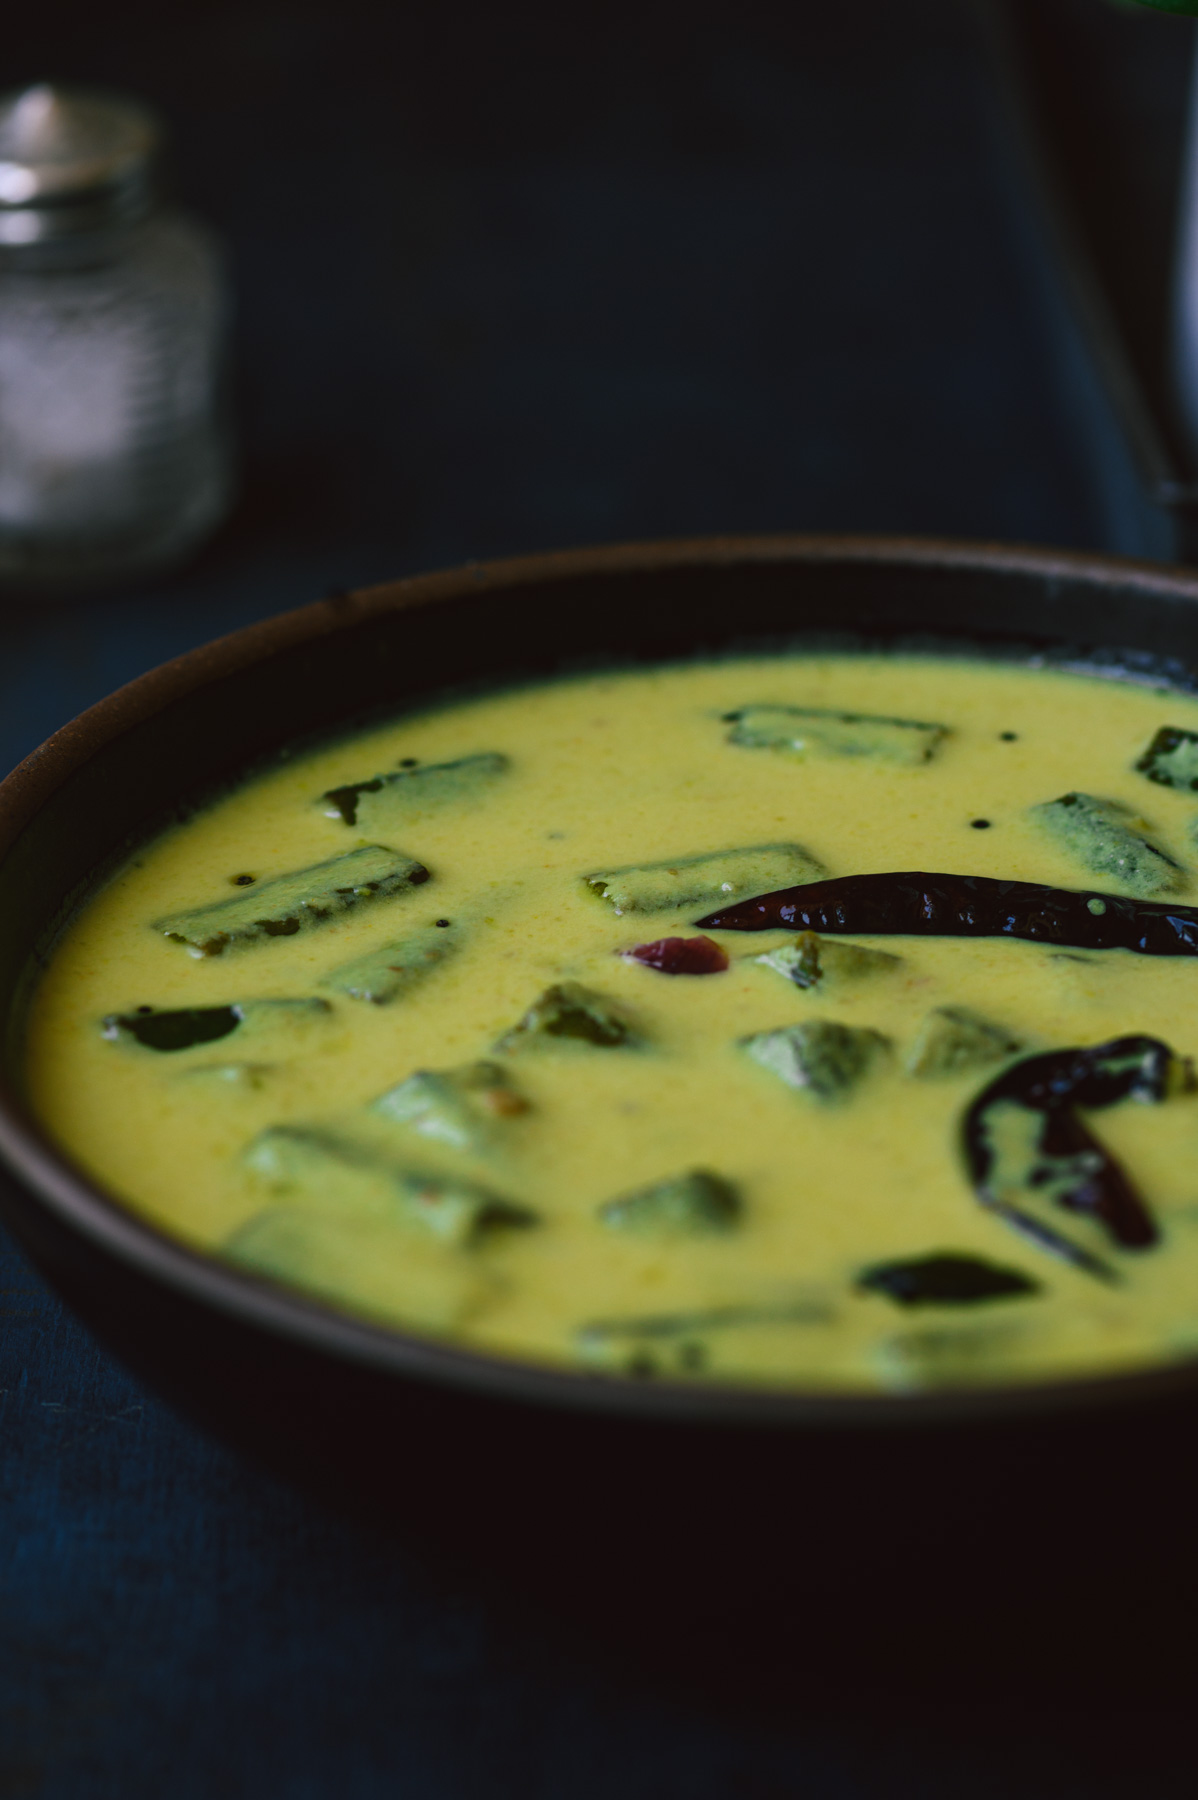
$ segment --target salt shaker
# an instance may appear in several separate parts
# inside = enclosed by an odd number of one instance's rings
[[[122,96],[44,85],[0,97],[0,589],[37,592],[92,587],[150,572],[180,559],[214,527],[227,507],[232,482],[224,380],[227,291],[222,255],[212,233],[186,214],[162,203],[159,186],[160,129],[152,114]]]

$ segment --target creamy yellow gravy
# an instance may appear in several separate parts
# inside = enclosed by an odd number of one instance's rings
[[[1198,1097],[1120,1104],[1092,1117],[1095,1133],[1126,1168],[1161,1228],[1155,1248],[1110,1253],[1119,1281],[1105,1284],[1033,1247],[977,1203],[958,1148],[961,1114],[993,1070],[920,1080],[904,1066],[922,1022],[936,1006],[968,1006],[1032,1051],[1150,1032],[1184,1055],[1198,1052],[1198,960],[1108,952],[1063,959],[1045,946],[1006,940],[856,939],[902,957],[886,975],[805,992],[754,959],[794,935],[714,933],[733,958],[726,973],[670,977],[618,953],[664,935],[691,935],[707,905],[620,916],[581,879],[590,872],[747,845],[796,842],[835,875],[908,868],[1003,876],[1080,888],[1103,886],[1039,828],[1029,808],[1078,788],[1131,807],[1187,870],[1198,869],[1198,797],[1151,784],[1132,765],[1162,724],[1198,730],[1194,699],[1107,679],[955,660],[797,655],[609,674],[504,693],[400,720],[279,766],[143,848],[82,910],[61,939],[31,1006],[26,1067],[33,1106],[67,1153],[114,1195],[165,1231],[218,1256],[265,1213],[287,1212],[283,1262],[264,1268],[344,1310],[518,1358],[613,1370],[851,1392],[1021,1380],[1125,1369],[1192,1355],[1198,1347]],[[200,958],[152,927],[163,916],[231,896],[236,875],[270,878],[380,840],[421,860],[432,879],[307,931]],[[327,1204],[246,1162],[247,1148],[280,1123],[333,1129],[407,1168],[470,1179],[538,1217],[447,1244],[394,1213],[374,1176]],[[899,766],[866,756],[790,755],[729,744],[725,713],[756,704],[830,708],[943,723],[950,732],[926,764]],[[486,1057],[502,1063],[527,1110],[498,1118],[485,1150],[464,1153],[368,1113],[369,1103],[417,1070],[446,1070]],[[331,1010],[261,1053],[234,1038],[165,1055],[104,1037],[100,1021],[116,1012],[322,995]],[[324,814],[318,796],[415,758],[420,766],[491,750],[510,758],[508,773],[380,838]],[[817,1017],[875,1029],[894,1046],[850,1096],[825,1103],[787,1086],[743,1053],[743,1037]],[[598,1216],[603,1203],[695,1168],[718,1173],[742,1204],[735,1227],[691,1240],[622,1235]],[[935,1253],[967,1254],[1032,1277],[1039,1291],[977,1303],[907,1307],[855,1284],[865,1267]],[[375,1005],[321,989],[330,968],[446,917],[461,949],[391,1004]],[[548,1041],[494,1050],[546,987],[574,980],[610,999],[636,1027],[635,1048]],[[1198,902],[1198,879],[1186,874],[1179,900]]]

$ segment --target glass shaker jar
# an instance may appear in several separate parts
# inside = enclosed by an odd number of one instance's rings
[[[160,204],[158,185],[159,126],[150,112],[120,96],[42,85],[0,98],[0,589],[37,592],[93,587],[151,571],[180,559],[217,524],[230,498],[231,462],[223,373],[228,298],[221,256],[213,235],[189,216]]]

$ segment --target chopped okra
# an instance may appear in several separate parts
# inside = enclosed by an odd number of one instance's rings
[[[693,1170],[607,1202],[598,1208],[598,1219],[611,1230],[632,1235],[664,1239],[725,1233],[737,1224],[743,1208],[734,1186],[706,1170]]]
[[[395,942],[388,943],[334,969],[320,981],[321,986],[376,1005],[387,1004],[422,981],[438,966],[446,961],[459,946],[460,938],[451,930],[430,926]]]
[[[221,1089],[228,1093],[241,1094],[261,1091],[275,1072],[275,1064],[255,1062],[229,1062],[212,1064],[191,1064],[180,1071],[180,1078],[200,1086]]]
[[[1185,872],[1173,858],[1147,835],[1149,828],[1145,821],[1117,802],[1074,791],[1031,808],[1031,817],[1088,873],[1117,879],[1129,893],[1142,897],[1176,891],[1186,884]]]
[[[525,1044],[547,1038],[579,1041],[599,1047],[619,1047],[635,1043],[635,1035],[621,1010],[603,996],[573,980],[549,987],[530,1008],[518,1025],[500,1038],[497,1049],[514,1050]]]
[[[809,1297],[774,1305],[748,1303],[717,1306],[684,1312],[594,1320],[579,1329],[575,1341],[581,1359],[609,1372],[643,1377],[703,1374],[711,1361],[713,1346],[720,1346],[729,1334],[762,1329],[826,1325],[834,1315],[824,1299]]]
[[[379,1217],[453,1244],[463,1245],[493,1227],[535,1224],[537,1214],[470,1181],[415,1170],[391,1158],[372,1143],[330,1128],[286,1125],[269,1128],[253,1140],[244,1154],[245,1166],[279,1192],[325,1203],[340,1213]]]
[[[270,1035],[282,1045],[302,1039],[313,1025],[326,1019],[332,1011],[330,1003],[318,998],[295,999],[259,999],[201,1008],[161,1009],[140,1007],[123,1014],[109,1014],[102,1020],[102,1034],[112,1042],[137,1046],[159,1052],[177,1052],[216,1042],[235,1032],[258,1039]]]
[[[726,717],[733,724],[727,741],[741,747],[767,749],[800,758],[808,756],[870,758],[911,767],[929,762],[950,730],[940,724],[814,708],[763,705],[742,708]]]
[[[322,797],[327,816],[368,832],[385,831],[447,804],[477,797],[488,784],[509,769],[509,758],[500,752],[474,754],[447,763],[402,767],[327,791]]]
[[[902,959],[895,955],[822,938],[816,932],[799,933],[793,943],[753,958],[757,962],[783,976],[802,989],[822,987],[831,982],[833,986],[892,971],[900,966]]]
[[[597,872],[583,877],[588,887],[610,903],[617,914],[661,911],[722,900],[728,903],[785,884],[796,885],[821,878],[826,873],[821,864],[803,848],[795,844],[784,843],[755,846]]]
[[[969,1254],[942,1253],[873,1265],[862,1272],[855,1283],[858,1288],[883,1295],[904,1307],[927,1305],[959,1305],[1032,1294],[1040,1291],[1040,1283],[1022,1272]]]
[[[669,937],[640,945],[621,953],[626,959],[671,975],[701,975],[726,971],[729,965],[728,953],[707,936],[693,938]]]
[[[1136,770],[1146,775],[1148,779],[1167,787],[1188,791],[1198,791],[1198,733],[1174,727],[1165,726],[1158,730],[1148,747],[1134,765]]]
[[[401,852],[379,845],[368,845],[304,869],[294,871],[260,883],[233,898],[163,918],[153,928],[172,940],[186,945],[194,956],[219,955],[229,948],[280,936],[290,936],[368,903],[404,892],[429,880],[427,867]]]
[[[986,1066],[1015,1054],[1023,1048],[1021,1041],[1005,1029],[964,1007],[946,1006],[934,1009],[927,1015],[905,1060],[906,1072],[914,1077],[935,1079]]]
[[[965,1321],[905,1330],[878,1344],[871,1359],[883,1384],[901,1392],[981,1386],[1001,1380],[1012,1356],[1028,1338],[1028,1311],[992,1313],[987,1311],[983,1321],[976,1316]]]
[[[479,1151],[494,1138],[497,1125],[527,1112],[528,1104],[513,1085],[505,1069],[495,1062],[483,1060],[447,1070],[419,1070],[372,1102],[371,1111],[381,1118],[462,1151]]]
[[[478,1261],[430,1240],[423,1241],[385,1218],[362,1215],[344,1217],[331,1210],[287,1205],[269,1208],[253,1217],[225,1242],[221,1254],[247,1272],[302,1289],[314,1296],[391,1323],[433,1331],[448,1331],[463,1324],[495,1291],[495,1280]]]
[[[751,1058],[794,1089],[806,1089],[819,1100],[834,1100],[848,1093],[867,1075],[873,1065],[890,1051],[890,1040],[872,1029],[847,1026],[835,1021],[813,1020],[744,1038],[740,1043]]]

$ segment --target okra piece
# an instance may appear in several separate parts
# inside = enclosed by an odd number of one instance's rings
[[[750,1057],[792,1088],[809,1091],[817,1100],[828,1101],[839,1099],[856,1087],[879,1059],[889,1053],[890,1040],[872,1029],[847,1026],[835,1021],[813,1020],[744,1038],[740,1043]]]
[[[937,1079],[1002,1061],[1022,1050],[1022,1042],[1005,1029],[964,1007],[944,1006],[932,1010],[924,1020],[905,1060],[906,1072],[913,1077]]]
[[[245,1094],[262,1090],[275,1070],[275,1065],[255,1062],[230,1062],[213,1064],[192,1064],[179,1071],[181,1079],[227,1092]]]
[[[1142,902],[1108,892],[1076,891],[1008,879],[910,871],[845,877],[765,894],[696,921],[702,928],[755,932],[793,926],[825,933],[946,937],[1008,937],[1090,950],[1124,949],[1145,955],[1198,956],[1198,909],[1172,904]]]
[[[509,758],[500,752],[474,754],[445,763],[395,769],[327,791],[323,796],[325,815],[368,832],[385,831],[405,824],[445,805],[478,798],[495,779],[509,769]]]
[[[360,848],[258,884],[233,898],[157,920],[153,928],[178,944],[185,944],[193,956],[219,956],[226,950],[270,938],[289,937],[357,908],[427,882],[429,870],[401,850],[388,850],[384,844],[367,844]]]
[[[496,1047],[507,1052],[546,1039],[573,1040],[599,1047],[629,1046],[636,1041],[632,1028],[619,1008],[603,996],[575,981],[567,981],[548,988],[526,1013],[520,1023],[501,1038]]]
[[[1165,725],[1157,732],[1148,747],[1133,766],[1152,781],[1170,788],[1193,792],[1198,791],[1198,733]]]
[[[200,1008],[160,1009],[142,1005],[124,1014],[108,1014],[101,1023],[102,1034],[112,1042],[165,1053],[178,1052],[222,1040],[235,1032],[258,1041],[269,1035],[278,1041],[280,1048],[307,1035],[313,1026],[323,1021],[332,1013],[330,1003],[318,998],[295,999],[259,999]]]
[[[786,843],[754,846],[593,873],[583,878],[588,888],[610,903],[617,914],[664,911],[723,899],[730,902],[771,888],[781,883],[797,884],[818,879],[826,873],[821,864],[801,846]]]
[[[527,1226],[537,1221],[534,1212],[471,1182],[415,1170],[391,1158],[371,1143],[328,1128],[286,1125],[273,1127],[255,1137],[245,1153],[245,1165],[279,1192],[327,1204],[331,1209],[384,1219],[449,1244],[464,1245],[496,1226]]]
[[[833,986],[893,971],[900,966],[902,959],[892,954],[822,939],[814,932],[803,932],[790,944],[754,958],[755,961],[788,979],[801,989],[811,990],[831,982]]]
[[[965,1321],[905,1330],[879,1343],[874,1352],[875,1367],[885,1384],[904,1392],[988,1385],[1001,1381],[1015,1351],[1027,1340],[1029,1313],[988,1312],[981,1318],[974,1316]]]
[[[1032,807],[1031,816],[1043,830],[1088,873],[1117,880],[1133,895],[1144,898],[1173,891],[1185,885],[1187,875],[1180,865],[1147,835],[1148,825],[1120,803],[1081,793],[1068,793],[1053,801]]]
[[[461,936],[453,929],[429,926],[395,942],[391,942],[339,966],[322,978],[319,985],[375,1005],[388,1004],[421,982],[452,955],[459,945]]]
[[[380,1118],[461,1151],[479,1152],[490,1144],[500,1123],[526,1113],[529,1105],[512,1084],[505,1069],[493,1061],[481,1060],[443,1071],[419,1070],[372,1102],[371,1111]]]
[[[861,1272],[855,1285],[863,1291],[881,1294],[903,1307],[961,1305],[1039,1293],[1041,1284],[1023,1272],[969,1254],[941,1253],[875,1264]]]
[[[825,1301],[799,1298],[790,1304],[771,1306],[756,1304],[726,1305],[688,1312],[603,1319],[590,1322],[579,1329],[575,1341],[581,1359],[610,1372],[640,1377],[702,1374],[710,1361],[712,1342],[718,1343],[725,1334],[741,1329],[820,1325],[829,1323],[833,1314]]]
[[[231,1236],[221,1249],[224,1257],[247,1272],[305,1291],[317,1298],[387,1322],[438,1332],[460,1327],[495,1292],[494,1278],[475,1260],[431,1242],[425,1242],[381,1217],[349,1216],[295,1206],[277,1206],[260,1212]]]
[[[724,1179],[705,1170],[692,1170],[605,1203],[598,1208],[598,1219],[611,1230],[624,1234],[657,1239],[684,1238],[726,1233],[739,1222],[743,1208],[735,1188]]]
[[[1095,1138],[1076,1109],[1098,1110],[1128,1097],[1156,1104],[1193,1083],[1189,1065],[1160,1040],[1136,1034],[1090,1048],[1069,1048],[1023,1059],[1004,1071],[977,1096],[964,1116],[961,1146],[978,1201],[1036,1246],[1103,1280],[1117,1279],[1110,1265],[1062,1229],[1049,1209],[1063,1210],[1097,1222],[1119,1249],[1144,1251],[1158,1240],[1156,1223],[1124,1171]]]
[[[724,716],[732,725],[727,742],[746,748],[772,750],[801,760],[809,756],[865,758],[906,766],[917,766],[930,761],[949,732],[949,728],[940,724],[815,708],[764,705],[745,707]]]

